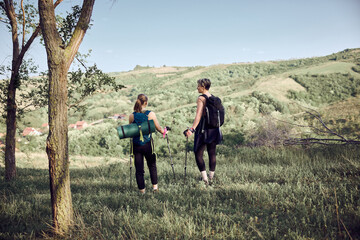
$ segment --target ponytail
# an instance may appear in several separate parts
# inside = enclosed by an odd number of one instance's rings
[[[140,112],[142,111],[142,107],[147,101],[148,103],[148,99],[146,95],[144,94],[139,94],[135,103],[134,107],[134,111],[136,112]]]

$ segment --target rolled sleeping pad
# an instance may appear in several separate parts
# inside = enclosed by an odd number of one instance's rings
[[[144,122],[140,125],[135,124],[137,123],[127,124],[129,125],[124,125],[117,127],[117,131],[120,139],[128,138],[139,137],[140,135],[140,128],[141,130],[143,135],[147,135],[151,133],[155,132],[155,125],[153,120],[149,120]]]

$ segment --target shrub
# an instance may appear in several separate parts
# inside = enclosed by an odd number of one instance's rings
[[[277,122],[275,122],[275,120],[268,117],[264,117],[260,122],[254,134],[253,134],[249,137],[249,141],[248,145],[251,146],[262,146],[273,147],[277,146],[282,145],[284,140],[289,138],[291,129],[288,125]]]

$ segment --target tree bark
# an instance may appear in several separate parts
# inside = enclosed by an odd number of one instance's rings
[[[62,60],[59,64],[53,61],[49,62],[49,79],[52,79],[49,83],[49,133],[46,145],[46,149],[49,161],[50,188],[52,208],[54,229],[58,233],[67,232],[73,220],[73,212],[70,185],[70,180],[68,146],[68,138],[67,99],[67,77],[66,62]],[[61,51],[57,53],[61,56]]]
[[[10,83],[8,88],[7,109],[6,125],[7,129],[6,134],[5,157],[5,181],[9,181],[13,180],[16,176],[16,161],[15,157],[16,139],[16,110],[17,108],[15,100],[16,90],[15,84],[16,78],[15,74],[12,73]]]
[[[7,127],[6,136],[5,159],[5,180],[10,181],[16,177],[16,163],[15,159],[16,135],[16,111],[17,107],[15,102],[16,90],[19,79],[18,78],[18,74],[20,66],[19,63],[19,57],[20,53],[18,35],[17,22],[13,2],[8,0],[4,0],[4,8],[7,16],[9,20],[12,34],[13,51],[12,60],[12,69],[11,76],[8,88],[7,109],[6,108],[7,114],[6,123]]]
[[[84,0],[81,14],[78,22],[68,46],[64,46],[56,27],[56,21],[53,0],[38,0],[39,5],[40,23],[44,39],[47,55],[49,71],[49,104],[48,108],[49,114],[49,132],[46,145],[46,149],[49,161],[50,188],[53,219],[54,232],[60,234],[68,232],[73,221],[73,212],[70,185],[68,142],[67,89],[67,73],[70,66],[81,43],[87,29],[95,0]]]

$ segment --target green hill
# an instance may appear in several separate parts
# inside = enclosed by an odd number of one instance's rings
[[[360,49],[348,49],[328,56],[268,62],[224,64],[204,67],[163,67],[157,68],[137,66],[134,70],[127,72],[119,72],[109,73],[120,83],[127,87],[118,92],[100,93],[90,97],[83,103],[88,107],[86,112],[70,112],[69,124],[81,120],[89,123],[104,119],[104,121],[81,131],[70,130],[70,154],[77,155],[124,157],[127,153],[128,141],[119,141],[115,129],[117,125],[126,124],[128,120],[113,121],[106,118],[115,114],[130,114],[135,100],[138,94],[145,93],[149,98],[149,109],[156,112],[161,124],[170,126],[174,129],[170,136],[172,147],[176,150],[183,142],[181,133],[187,127],[191,125],[195,114],[197,93],[196,86],[197,79],[204,78],[210,78],[212,82],[211,93],[222,98],[226,111],[226,121],[222,129],[225,136],[225,145],[230,146],[259,142],[254,136],[260,136],[259,131],[269,128],[268,123],[272,122],[274,130],[286,128],[286,132],[283,137],[309,136],[308,130],[293,125],[285,126],[275,119],[303,125],[315,122],[305,116],[299,117],[304,110],[302,107],[308,107],[324,114],[325,120],[332,127],[348,137],[355,138],[360,137],[359,122],[359,114],[352,110],[354,105],[342,103],[350,101],[356,102],[359,98],[360,88]],[[27,115],[19,124],[20,131],[29,126],[38,128],[47,120],[46,109],[41,109]],[[22,141],[19,145],[20,151],[42,152],[46,135]],[[355,112],[351,115],[331,114],[330,106],[336,106],[338,103],[348,112]],[[164,142],[160,141],[156,148],[164,155],[167,149]],[[345,119],[346,124],[338,124],[338,119]]]

